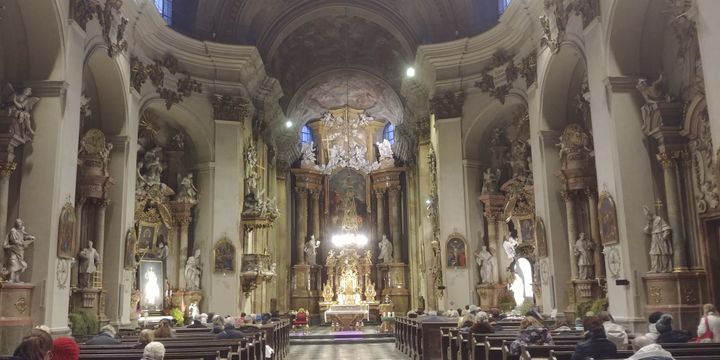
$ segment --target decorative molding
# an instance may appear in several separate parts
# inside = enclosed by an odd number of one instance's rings
[[[458,118],[462,116],[462,110],[465,98],[464,92],[460,91],[456,92],[449,91],[435,96],[431,99],[431,110],[435,115],[437,119],[441,119]]]
[[[111,39],[111,32],[116,20],[115,13],[119,13],[123,5],[123,0],[105,0],[104,5],[101,5],[99,0],[72,0],[71,3],[70,15],[84,30],[88,22],[96,17],[101,28],[103,39],[108,48],[108,56],[113,57],[127,49],[128,43],[124,37],[124,33],[129,21],[127,18],[120,16],[119,22],[116,26],[115,39]]]
[[[607,89],[609,91],[612,93],[634,93],[637,91],[637,87],[639,78],[635,77],[620,76],[616,77],[609,77],[605,78],[604,82]]]
[[[520,59],[520,65],[515,64],[515,60],[504,49],[500,49],[494,53],[488,66],[482,71],[481,80],[475,83],[475,87],[479,88],[482,92],[487,93],[499,101],[504,105],[505,99],[513,87],[513,83],[520,77],[525,78],[526,87],[529,87],[536,82],[537,74],[537,53],[534,49],[526,56]],[[506,82],[502,85],[496,85],[502,81]]]
[[[46,80],[44,81],[25,81],[21,83],[22,87],[28,88],[32,88],[33,95],[41,98],[46,97],[64,97],[70,84],[64,81],[58,81]]]
[[[214,119],[219,120],[225,120],[243,122],[249,114],[249,102],[244,97],[219,94],[214,94],[211,99],[211,103],[213,107]]]
[[[583,22],[583,28],[588,27],[593,20],[600,15],[600,11],[599,0],[572,0],[566,5],[565,0],[545,0],[544,5],[545,13],[539,17],[540,24],[543,32],[540,45],[542,47],[547,47],[554,53],[559,53],[560,46],[566,37],[566,30],[570,15],[574,14],[581,17]]]
[[[136,91],[140,92],[143,85],[149,77],[152,84],[156,87],[156,91],[161,98],[165,100],[166,107],[169,111],[173,105],[182,102],[184,98],[189,97],[194,93],[202,93],[202,84],[198,81],[192,78],[189,73],[179,70],[178,59],[168,53],[162,60],[155,59],[153,63],[149,65],[142,62],[138,57],[131,55],[131,85]],[[165,87],[165,70],[171,75],[179,73],[185,75],[178,79],[176,85],[176,90],[172,90]]]

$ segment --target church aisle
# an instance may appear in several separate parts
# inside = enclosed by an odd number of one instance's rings
[[[398,359],[405,359],[404,355],[396,350],[394,343],[381,343],[379,344],[344,344],[322,345],[291,345],[288,358],[294,360],[303,360],[307,359],[318,360],[332,359],[343,360],[347,359],[358,360],[375,360]]]

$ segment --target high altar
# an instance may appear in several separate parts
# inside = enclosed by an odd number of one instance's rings
[[[376,315],[378,303],[375,299],[376,295],[375,285],[370,279],[370,272],[372,268],[372,253],[369,249],[364,251],[357,249],[343,249],[337,255],[331,250],[326,261],[325,271],[328,279],[323,288],[323,300],[320,304],[320,308],[324,313],[324,321],[331,324],[335,329],[356,328],[362,325],[364,320],[370,320],[370,308]]]

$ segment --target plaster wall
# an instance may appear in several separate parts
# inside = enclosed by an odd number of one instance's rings
[[[720,2],[712,0],[696,0],[698,10],[696,23],[701,56],[702,57],[705,86],[706,95],[708,99],[720,99],[720,68],[711,64],[720,64],[720,48],[717,44],[717,40],[720,36],[720,22],[717,21],[717,16],[720,12]],[[707,103],[710,121],[710,126],[715,153],[720,150],[720,120],[720,103],[709,100]]]

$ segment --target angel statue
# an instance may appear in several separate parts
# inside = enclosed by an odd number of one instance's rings
[[[32,97],[32,89],[28,87],[24,88],[22,92],[18,93],[10,83],[5,85],[4,94],[8,94],[3,98],[3,109],[7,111],[7,116],[13,118],[13,123],[11,127],[11,133],[22,138],[24,142],[32,141],[34,137],[34,131],[31,124],[31,111],[35,104],[39,101],[39,97]]]
[[[313,168],[316,166],[316,162],[315,147],[314,142],[310,141],[312,142],[302,144],[301,147],[302,160],[301,161],[301,168]]]
[[[178,194],[176,200],[180,202],[196,204],[197,202],[197,196],[198,190],[194,184],[193,177],[193,173],[189,173],[184,177],[182,178],[180,182]]]

